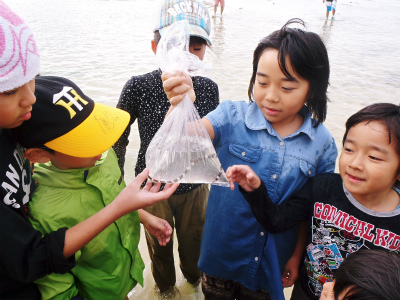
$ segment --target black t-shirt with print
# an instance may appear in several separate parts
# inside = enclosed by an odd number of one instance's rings
[[[28,217],[29,201],[31,200],[32,182],[30,163],[24,156],[24,149],[13,138],[8,129],[0,129],[0,257],[0,299],[42,299],[39,291],[34,281],[52,272],[64,273],[75,267],[75,260],[74,255],[67,260],[63,255],[64,241],[66,228],[62,228],[43,237],[40,231],[35,230],[29,222]]]
[[[289,199],[278,205],[274,204],[269,198],[267,189],[263,183],[258,190],[248,193],[240,188],[243,195],[250,205],[255,216],[260,223],[268,232],[273,233],[285,231],[301,221],[308,221],[308,232],[306,248],[303,262],[300,266],[300,281],[305,292],[313,299],[319,299],[323,283],[333,280],[334,274],[341,263],[348,255],[361,249],[384,249],[400,253],[400,208],[390,212],[377,212],[370,210],[359,203],[344,187],[343,182],[339,174],[327,173],[318,175],[308,180],[301,190],[296,193]]]

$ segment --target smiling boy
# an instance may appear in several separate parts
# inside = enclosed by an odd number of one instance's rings
[[[285,202],[279,205],[272,203],[265,185],[255,173],[247,166],[232,166],[226,173],[233,190],[235,181],[239,184],[241,192],[246,199],[259,223],[271,233],[284,231],[301,221],[308,221],[308,234],[306,252],[300,270],[300,284],[294,287],[292,299],[318,299],[322,290],[322,285],[333,280],[335,272],[348,255],[362,249],[383,249],[400,253],[400,191],[396,186],[400,180],[400,107],[389,103],[378,103],[367,107],[352,115],[346,123],[346,130],[343,140],[343,148],[339,160],[339,174],[320,174],[309,180],[300,191]]]

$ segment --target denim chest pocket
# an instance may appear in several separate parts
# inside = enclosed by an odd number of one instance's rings
[[[316,174],[316,168],[314,166],[307,162],[302,160],[300,160],[300,168],[303,174],[307,177],[314,177]]]
[[[254,162],[258,161],[259,158],[261,154],[261,148],[254,148],[247,146],[243,145],[233,144],[231,143],[229,146],[229,151],[235,156],[244,161],[253,163]]]

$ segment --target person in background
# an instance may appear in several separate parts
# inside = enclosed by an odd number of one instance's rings
[[[42,236],[41,232],[33,228],[28,219],[32,190],[34,186],[30,164],[29,160],[24,157],[24,149],[11,134],[10,129],[18,127],[35,113],[32,107],[36,100],[34,93],[35,89],[35,77],[40,71],[40,57],[37,45],[32,32],[22,19],[9,8],[4,2],[0,0],[0,38],[1,42],[0,61],[0,205],[0,299],[23,300],[27,299],[38,300],[42,298],[37,286],[34,281],[50,273],[57,273],[62,274],[70,271],[75,265],[75,253],[116,220],[124,215],[169,197],[176,189],[178,185],[166,186],[163,191],[158,193],[159,185],[152,186],[148,185],[141,191],[140,186],[147,176],[148,170],[140,175],[117,196],[114,201],[97,213],[84,221],[70,228],[63,227]]]
[[[349,255],[339,267],[335,274],[335,280],[324,284],[320,300],[396,300],[400,299],[400,254],[381,250],[360,250]]]
[[[214,15],[212,16],[216,16],[218,5],[220,5],[220,15],[222,16],[224,9],[225,4],[225,0],[214,0]]]
[[[329,79],[329,61],[325,45],[317,34],[289,26],[295,24],[305,25],[300,19],[292,19],[281,28],[261,40],[254,51],[253,62],[253,71],[248,90],[250,103],[246,101],[224,101],[212,112],[202,119],[216,150],[219,159],[224,169],[236,164],[246,164],[259,172],[262,179],[271,190],[271,197],[275,203],[283,203],[309,180],[317,174],[334,171],[337,154],[335,142],[329,131],[322,123],[325,119],[327,110],[327,90]],[[255,218],[239,191],[232,191],[224,187],[212,186],[207,206],[206,219],[202,239],[199,267],[203,272],[202,289],[206,299],[284,299],[282,277],[287,261],[292,255],[296,257],[290,264],[290,269],[297,272],[304,247],[305,239],[300,238],[295,248],[297,228],[276,235],[265,231]],[[193,97],[190,78],[165,72],[163,76],[165,90],[171,102],[171,110],[182,100],[187,92]]]
[[[326,19],[328,19],[330,11],[332,11],[332,20],[334,20],[334,18],[336,10],[337,0],[323,0],[323,3],[327,2],[326,3],[327,10],[326,13]]]
[[[346,129],[343,140],[343,148],[339,160],[339,174],[330,173],[318,175],[308,181],[301,190],[279,205],[273,202],[270,196],[271,191],[249,166],[233,166],[227,170],[227,176],[233,189],[236,181],[241,187],[241,192],[249,204],[256,218],[265,229],[273,233],[285,231],[301,221],[308,221],[308,234],[304,257],[300,270],[300,285],[295,285],[291,299],[319,299],[323,284],[334,279],[336,270],[350,253],[365,249],[382,249],[400,253],[400,191],[396,186],[400,180],[400,107],[390,103],[378,103],[366,107],[351,116],[346,123]]]
[[[117,107],[126,111],[130,114],[131,118],[129,125],[118,141],[114,146],[121,170],[124,171],[126,149],[128,145],[131,125],[137,120],[140,138],[140,146],[135,169],[135,174],[142,172],[146,168],[145,154],[152,139],[162,124],[170,105],[169,101],[164,91],[161,76],[162,70],[158,69],[146,74],[134,76],[127,81],[121,93]],[[179,247],[180,268],[187,281],[195,286],[200,282],[201,274],[197,266],[198,259],[200,254],[200,245],[209,190],[207,184],[181,184],[173,196],[146,209],[150,213],[168,221],[172,228],[176,230]],[[161,9],[157,11],[157,23],[154,29],[154,38],[151,42],[151,48],[155,54],[159,40],[166,30],[176,21],[185,19],[189,20],[190,40],[189,51],[203,60],[207,46],[211,46],[210,36],[211,30],[210,16],[206,6],[199,0],[189,1],[167,0],[162,2]],[[146,229],[146,239],[150,257],[152,262],[152,271],[154,279],[161,293],[165,294],[178,292],[175,288],[176,279],[174,258],[172,241],[164,247],[160,247],[155,236]],[[197,76],[193,78],[193,87],[198,96],[194,104],[201,117],[215,109],[219,103],[219,94],[217,84],[209,78]],[[191,6],[185,10],[177,8]]]

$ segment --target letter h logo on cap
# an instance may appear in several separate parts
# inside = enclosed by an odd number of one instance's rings
[[[53,103],[57,105],[61,105],[67,109],[70,115],[71,119],[76,115],[76,114],[75,110],[70,106],[74,106],[80,111],[82,111],[83,107],[77,102],[79,101],[84,105],[88,105],[88,101],[84,100],[73,88],[68,86],[64,86],[62,92],[58,93],[53,96]],[[61,98],[65,97],[69,102],[67,103]],[[72,93],[74,96],[73,98],[71,95]],[[69,94],[69,91],[71,91],[71,94]]]

